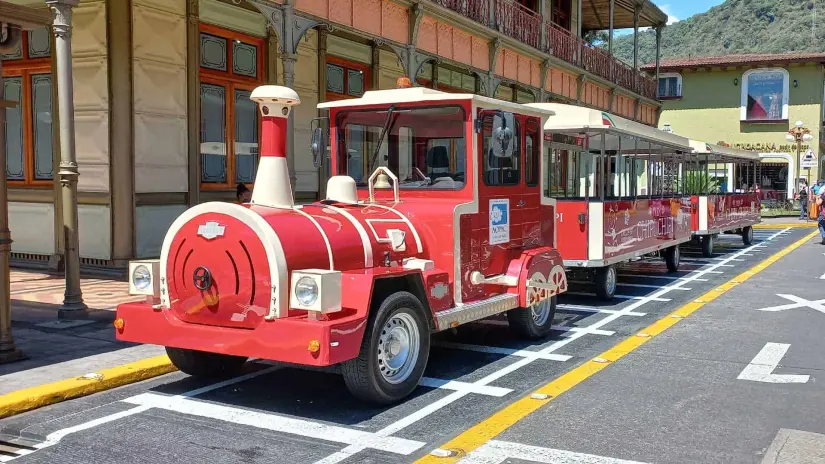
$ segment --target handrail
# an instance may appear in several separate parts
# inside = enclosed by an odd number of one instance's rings
[[[650,99],[657,99],[657,84],[654,79],[640,72],[598,47],[593,46],[564,28],[543,19],[541,15],[512,0],[439,0],[430,0],[435,3],[498,31],[506,35],[594,74],[602,78]],[[546,35],[546,40],[542,44],[542,34]],[[494,9],[490,15],[491,4]]]

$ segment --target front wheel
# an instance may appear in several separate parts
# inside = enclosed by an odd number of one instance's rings
[[[680,255],[679,244],[674,246],[670,247],[665,250],[665,260],[667,268],[669,272],[677,272],[679,267],[680,261]]]
[[[617,272],[614,265],[609,265],[609,266],[598,268],[595,273],[594,281],[596,288],[596,294],[600,299],[608,301],[613,299],[617,285]]]
[[[527,308],[517,308],[507,312],[507,316],[510,329],[520,337],[532,340],[543,338],[551,332],[553,320],[556,312],[557,301],[556,296],[541,300],[532,306]]]
[[[358,357],[342,364],[341,369],[347,387],[354,396],[366,402],[385,405],[399,401],[408,395],[415,389],[423,375],[430,349],[430,332],[423,306],[419,300],[410,293],[401,291],[391,294],[383,301],[377,311],[371,314],[362,342]]]
[[[711,257],[713,253],[714,237],[713,235],[706,235],[701,237],[701,241],[702,255],[706,257]]]
[[[753,241],[753,228],[750,226],[748,226],[743,229],[742,233],[743,243],[746,245],[750,245]]]
[[[224,378],[231,377],[239,373],[247,360],[247,357],[236,356],[170,347],[166,347],[167,354],[174,366],[179,370],[187,374],[195,377],[212,378]]]

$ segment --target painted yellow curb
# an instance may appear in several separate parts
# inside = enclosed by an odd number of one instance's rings
[[[67,400],[95,393],[162,375],[176,370],[167,356],[163,355],[145,359],[96,372],[94,376],[73,378],[16,391],[0,396],[0,419]]]
[[[800,228],[817,227],[818,225],[817,221],[813,221],[807,222],[774,224],[772,223],[764,223],[758,224],[751,226],[755,229],[762,229],[785,228]]]
[[[752,277],[805,243],[818,234],[817,230],[773,255],[741,274],[690,302],[588,361],[497,412],[488,418],[475,425],[440,447],[443,450],[451,451],[450,456],[442,457],[427,455],[414,462],[417,464],[440,464],[456,462],[468,453],[492,439],[528,415],[597,373],[671,327],[706,304],[714,300],[737,285]]]

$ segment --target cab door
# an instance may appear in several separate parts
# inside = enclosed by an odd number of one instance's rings
[[[542,146],[541,140],[543,133],[540,118],[525,117],[523,121],[523,135],[522,192],[517,203],[518,214],[521,218],[521,224],[522,248],[527,249],[534,248],[542,245],[544,241],[542,230],[541,196],[540,185]],[[552,241],[552,230],[549,230],[550,236]]]
[[[480,132],[476,134],[479,149],[478,172],[478,212],[473,219],[472,260],[465,269],[471,273],[476,270],[489,277],[505,273],[510,261],[520,256],[523,246],[523,220],[522,213],[526,205],[523,166],[523,120],[516,115],[508,114],[507,126],[511,128],[512,136],[510,143],[513,149],[508,149],[506,154],[496,154],[493,135],[494,115],[488,111],[478,114],[482,121]],[[464,293],[464,298],[485,297],[500,293],[500,288],[484,285],[476,286],[470,285]],[[469,274],[465,272],[463,277],[468,278]]]

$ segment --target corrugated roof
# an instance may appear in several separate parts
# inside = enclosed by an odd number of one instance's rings
[[[746,54],[705,57],[678,58],[663,60],[660,63],[660,69],[680,69],[700,67],[717,66],[743,65],[750,64],[775,64],[801,62],[825,62],[825,53],[784,53],[782,54]],[[655,62],[641,66],[642,70],[650,71],[655,70]]]

